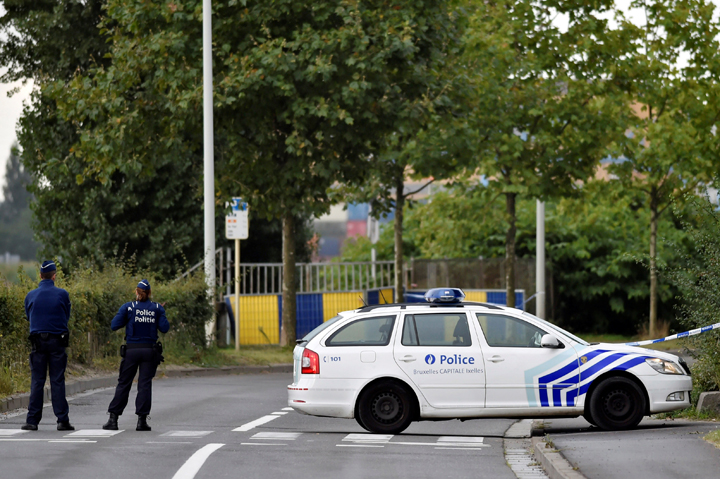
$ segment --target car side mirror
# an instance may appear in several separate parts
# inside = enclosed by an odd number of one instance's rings
[[[557,349],[561,349],[565,346],[554,336],[550,334],[544,334],[541,339],[541,347],[544,348]]]

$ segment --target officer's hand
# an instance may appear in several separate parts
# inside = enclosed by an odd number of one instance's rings
[[[158,303],[163,307],[165,307],[166,303],[167,302],[162,302],[164,303]]]

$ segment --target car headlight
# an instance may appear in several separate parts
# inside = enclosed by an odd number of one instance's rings
[[[671,361],[664,360],[657,358],[650,358],[645,360],[647,364],[657,371],[662,374],[671,374],[684,375],[685,373],[682,367],[675,363]]]

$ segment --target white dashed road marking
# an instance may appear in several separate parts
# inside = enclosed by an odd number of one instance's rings
[[[69,434],[63,437],[110,437],[124,432],[124,430],[119,430],[115,431],[111,430],[95,429],[86,429],[80,430]]]
[[[233,429],[234,432],[243,432],[248,431],[256,427],[267,423],[281,416],[274,415],[267,415],[260,418],[245,424],[237,428]]]
[[[285,411],[293,411],[293,408],[289,407],[286,407],[281,410]]]
[[[294,440],[298,438],[302,433],[296,432],[261,432],[254,435],[249,439],[261,439],[284,440]]]
[[[274,412],[271,414],[278,415],[284,415],[288,414],[288,412],[280,411],[276,412]]]
[[[224,446],[224,444],[208,444],[194,453],[182,466],[173,477],[173,479],[193,479],[209,456],[218,449]]]
[[[21,429],[16,430],[8,429],[0,429],[0,437],[17,435],[18,434],[22,434],[27,432],[29,431],[19,430]]]
[[[192,438],[198,438],[203,437],[212,433],[214,431],[170,431],[159,435],[162,437],[171,437]]]

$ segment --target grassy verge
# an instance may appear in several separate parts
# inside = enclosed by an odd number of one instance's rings
[[[683,419],[705,421],[716,421],[720,420],[720,415],[707,412],[698,412],[694,406],[689,408],[667,413],[663,413],[652,415],[658,419]]]
[[[706,440],[714,445],[718,448],[720,448],[720,430],[716,430],[711,432],[703,438]]]

